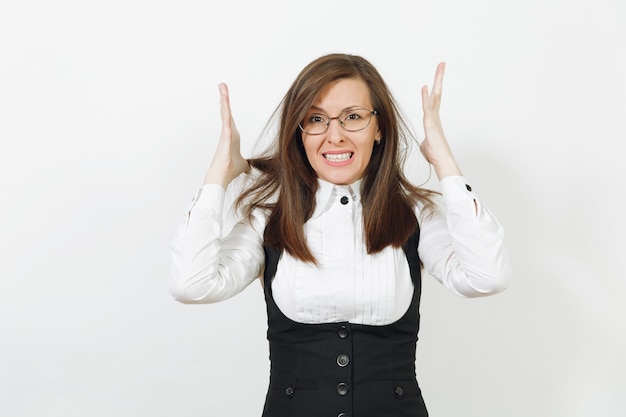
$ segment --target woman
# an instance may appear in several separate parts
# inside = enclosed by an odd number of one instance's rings
[[[173,240],[172,295],[183,303],[212,303],[234,296],[259,277],[263,285],[267,307],[271,367],[269,388],[263,413],[265,417],[279,416],[320,417],[428,416],[415,375],[415,352],[419,322],[422,268],[456,294],[468,297],[491,295],[506,288],[511,274],[500,224],[467,185],[446,141],[439,116],[444,64],[438,65],[432,90],[422,89],[425,137],[420,149],[440,179],[445,210],[436,206],[433,192],[412,185],[402,172],[407,131],[392,97],[376,68],[360,56],[333,54],[319,57],[303,69],[279,105],[279,129],[275,141],[261,157],[247,160],[240,155],[239,136],[232,117],[227,86],[220,84],[222,129],[218,146],[202,188]],[[223,197],[230,182],[244,172],[249,172],[249,183],[237,201],[243,216],[228,235],[221,239]]]

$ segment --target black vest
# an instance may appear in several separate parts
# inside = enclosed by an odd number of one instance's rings
[[[266,259],[264,277],[264,289],[268,320],[267,338],[269,342],[271,367],[269,388],[262,417],[424,417],[428,416],[415,375],[415,360],[417,336],[419,328],[419,305],[421,293],[420,263],[417,252],[419,233],[418,229],[409,239],[404,248],[414,286],[414,294],[409,308],[402,318],[391,324],[382,326],[360,325],[347,322],[316,324],[302,324],[289,319],[280,310],[273,299],[271,282],[276,272],[280,255],[278,251],[265,247]]]

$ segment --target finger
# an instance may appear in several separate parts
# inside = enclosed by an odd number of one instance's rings
[[[218,84],[218,89],[220,94],[220,98],[223,99],[228,99],[229,91],[228,93],[228,88],[227,84],[222,82],[223,83]]]
[[[445,62],[440,62],[436,68],[435,77],[431,94],[434,95],[441,95],[442,91],[442,87],[443,79],[445,71],[445,66],[446,66]]]
[[[220,95],[220,109],[221,113],[222,127],[230,127],[231,121],[231,115],[229,95],[228,86],[224,83],[219,83],[218,87]]]
[[[225,83],[219,83],[220,99],[221,111],[222,133],[221,137],[236,141],[238,140],[238,134],[234,119],[232,115],[230,104],[229,92],[228,87]]]
[[[424,111],[427,111],[429,106],[429,97],[428,86],[426,85],[424,85],[421,90],[422,102],[422,106]]]

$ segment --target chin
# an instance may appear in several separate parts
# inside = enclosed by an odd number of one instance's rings
[[[336,185],[348,185],[353,183],[358,179],[351,176],[326,176],[325,179],[328,182],[332,183]]]

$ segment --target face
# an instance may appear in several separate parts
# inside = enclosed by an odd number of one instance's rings
[[[302,139],[308,160],[319,178],[325,181],[340,185],[350,184],[363,177],[366,168],[370,160],[375,142],[381,140],[376,116],[373,115],[367,128],[354,132],[348,131],[341,127],[337,119],[333,119],[325,133],[317,135],[312,135],[302,132]],[[342,79],[329,85],[321,91],[307,114],[307,119],[313,115],[325,115],[331,117],[336,117],[354,109],[362,109],[373,110],[369,90],[365,82],[360,79]]]

